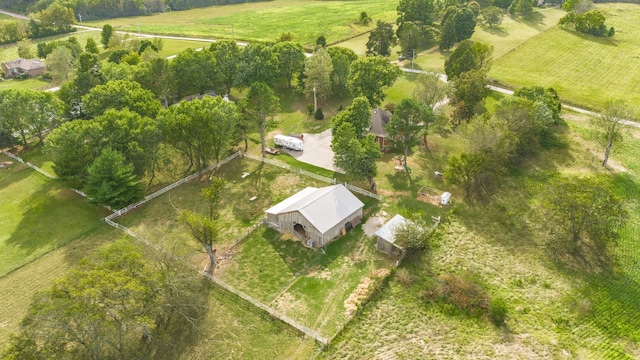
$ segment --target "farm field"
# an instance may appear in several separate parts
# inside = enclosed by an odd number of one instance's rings
[[[0,269],[0,276],[27,263],[91,230],[96,227],[101,217],[105,215],[103,210],[88,203],[78,195],[63,187],[55,181],[48,179],[22,164],[16,163],[0,170],[0,204]],[[11,161],[8,157],[0,154],[0,162]]]
[[[640,31],[640,7],[632,4],[607,4],[595,6],[605,13],[607,26],[613,26],[617,32],[614,37],[601,39],[562,30],[555,27],[523,44],[515,50],[504,56],[495,60],[489,76],[500,83],[516,87],[536,85],[555,88],[562,99],[589,108],[600,108],[608,99],[624,98],[633,103],[640,103],[640,70],[637,66],[636,52],[639,44],[637,35]]]
[[[283,33],[290,32],[295,36],[295,40],[304,44],[315,44],[315,40],[323,34],[329,44],[364,32],[372,28],[377,20],[394,21],[396,16],[396,3],[383,0],[367,1],[366,7],[360,2],[320,2],[301,0],[277,0],[272,1],[219,6],[145,16],[86,22],[86,25],[101,27],[107,22],[118,30],[139,31],[145,33],[178,35],[192,37],[223,38],[250,41],[272,42]],[[353,24],[363,10],[374,20],[371,25],[365,27]]]

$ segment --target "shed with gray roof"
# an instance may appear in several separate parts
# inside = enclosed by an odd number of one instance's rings
[[[377,236],[376,248],[377,250],[387,254],[400,254],[404,250],[402,245],[397,243],[395,236],[397,229],[410,223],[410,221],[398,214],[376,231],[374,235]]]
[[[307,246],[319,248],[328,244],[360,223],[364,204],[343,185],[339,184],[321,188],[308,187],[268,209],[265,212],[267,216],[267,225],[283,233],[290,232],[294,234]]]

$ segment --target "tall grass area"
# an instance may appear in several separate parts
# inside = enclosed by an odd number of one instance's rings
[[[52,250],[61,246],[96,227],[101,217],[105,215],[104,210],[87,203],[83,198],[69,190],[62,187],[58,182],[47,179],[33,170],[22,164],[14,164],[0,170],[0,216],[0,276],[35,259]],[[0,154],[0,162],[12,160]]]
[[[633,103],[640,103],[640,69],[637,65],[637,50],[640,43],[637,35],[640,31],[640,6],[632,4],[617,4],[610,3],[595,6],[605,13],[607,26],[613,26],[617,32],[613,38],[598,38],[560,29],[556,27],[524,43],[520,47],[495,61],[489,76],[502,83],[517,87],[534,86],[554,87],[562,99],[589,108],[600,108],[608,99],[623,98]]]
[[[634,131],[611,159],[616,163],[616,169],[604,170],[600,165],[602,151],[593,144],[593,136],[585,119],[576,119],[557,129],[558,139],[536,158],[530,160],[501,180],[493,197],[485,202],[457,203],[445,217],[440,236],[434,238],[431,249],[419,258],[409,258],[402,265],[415,279],[410,285],[398,277],[365,308],[321,358],[447,358],[468,357],[509,359],[518,358],[611,358],[626,359],[637,358],[640,353],[640,304],[639,267],[640,251],[638,246],[640,165],[636,155],[640,147],[640,132]],[[616,191],[624,200],[631,217],[615,249],[616,258],[612,265],[582,268],[555,260],[544,223],[540,221],[538,200],[545,188],[550,175],[558,172],[575,175],[605,173],[611,177]],[[445,301],[425,297],[426,291],[439,285],[441,274],[451,274],[469,279],[482,288],[490,299],[505,298],[508,310],[506,325],[497,328],[485,317],[470,316]]]
[[[295,40],[304,44],[314,44],[319,36],[324,35],[329,43],[335,42],[366,31],[375,26],[375,20],[394,21],[396,17],[396,2],[381,0],[370,0],[365,3],[356,1],[317,1],[295,0],[276,0],[274,1],[218,6],[144,16],[88,22],[85,24],[100,27],[107,22],[119,30],[140,31],[145,33],[168,34],[195,37],[221,38],[251,41],[272,42],[283,33],[290,32],[295,36]],[[354,24],[364,10],[374,20],[368,27]]]

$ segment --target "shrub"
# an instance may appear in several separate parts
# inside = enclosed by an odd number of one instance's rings
[[[389,102],[384,105],[384,109],[392,113],[394,113],[396,106],[396,104],[392,102]]]
[[[410,285],[415,279],[414,278],[409,272],[406,268],[401,268],[396,271],[396,277],[399,283],[406,286]]]
[[[502,326],[505,321],[507,313],[507,306],[505,300],[501,298],[497,298],[490,301],[489,307],[489,317],[492,322],[497,326]]]
[[[315,113],[314,116],[315,119],[318,120],[322,120],[324,119],[324,115],[322,109],[320,108],[318,108]]]
[[[321,35],[323,36],[318,37],[316,41],[316,45],[320,46],[321,47],[325,47],[327,43],[325,36]]]
[[[479,315],[485,312],[488,308],[488,299],[479,285],[448,273],[439,277],[440,283],[436,293],[442,298],[446,300],[461,310],[466,312],[471,315]]]
[[[313,114],[314,110],[314,105],[312,104],[308,104],[306,110],[307,108],[307,114]]]

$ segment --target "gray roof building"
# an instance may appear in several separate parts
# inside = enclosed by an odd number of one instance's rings
[[[400,252],[403,250],[403,246],[396,243],[395,234],[397,229],[411,222],[402,216],[397,214],[380,228],[373,234],[377,236],[376,249],[387,254],[391,254],[395,252]]]
[[[362,211],[364,204],[343,185],[340,184],[321,188],[308,187],[268,209],[265,212],[267,216],[267,225],[281,232],[290,232],[298,236],[306,246],[321,247],[326,245],[359,223],[362,217]]]
[[[373,111],[370,123],[369,133],[374,134],[377,142],[382,150],[386,149],[388,145],[388,140],[386,140],[388,134],[385,127],[390,120],[392,115],[389,111],[379,108],[375,108]]]

